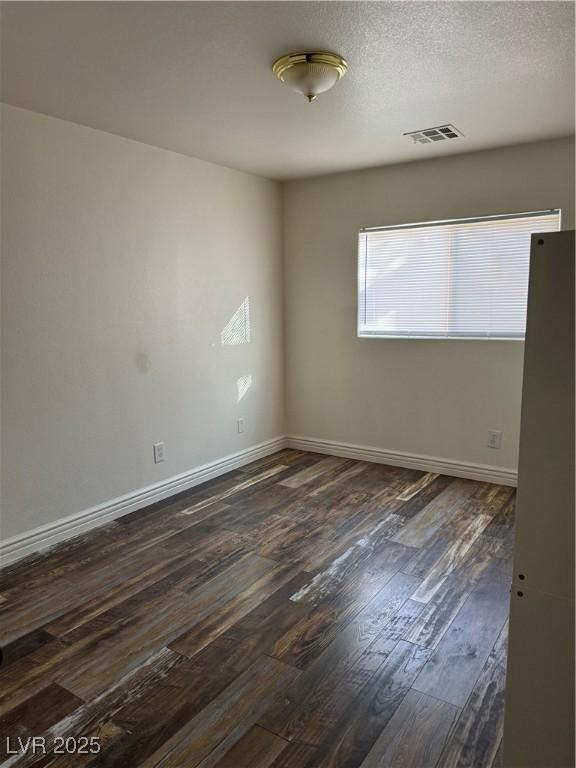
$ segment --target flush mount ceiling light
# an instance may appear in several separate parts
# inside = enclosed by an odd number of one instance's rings
[[[273,65],[272,69],[277,78],[294,90],[303,95],[311,102],[320,94],[332,88],[338,80],[344,76],[347,70],[347,64],[344,58],[334,53],[328,52],[303,52],[288,54],[278,59]]]

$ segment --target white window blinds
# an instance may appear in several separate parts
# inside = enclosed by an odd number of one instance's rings
[[[418,224],[361,230],[359,236],[358,311],[358,335],[382,337],[482,338],[524,338],[525,330],[531,234],[560,230],[560,210]]]

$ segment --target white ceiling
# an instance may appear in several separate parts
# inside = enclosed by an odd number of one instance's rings
[[[570,2],[511,2],[7,2],[2,7],[3,100],[16,105],[271,178],[284,179],[423,158],[570,134],[574,132],[574,4]],[[281,54],[304,49],[330,49],[347,57],[350,72],[334,89],[310,104],[273,78],[269,66]],[[415,145],[401,133],[453,122],[466,137],[430,145]]]

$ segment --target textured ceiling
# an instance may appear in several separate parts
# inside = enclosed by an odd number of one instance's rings
[[[570,2],[520,2],[506,2],[8,2],[2,6],[2,87],[6,102],[261,175],[282,179],[424,158],[564,135],[574,132],[574,4]],[[277,56],[299,49],[332,49],[348,58],[349,73],[334,89],[310,104],[274,79],[269,68]],[[415,146],[401,133],[451,122],[465,134],[465,138]]]

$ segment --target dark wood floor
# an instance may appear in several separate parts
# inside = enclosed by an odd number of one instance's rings
[[[0,672],[0,711],[4,765],[241,768],[421,768],[490,767],[497,764],[502,725],[514,491],[510,488],[288,449],[5,570],[0,581],[0,622],[5,661]],[[100,737],[100,754],[50,755],[57,737]],[[49,754],[6,755],[6,739],[46,736]]]

